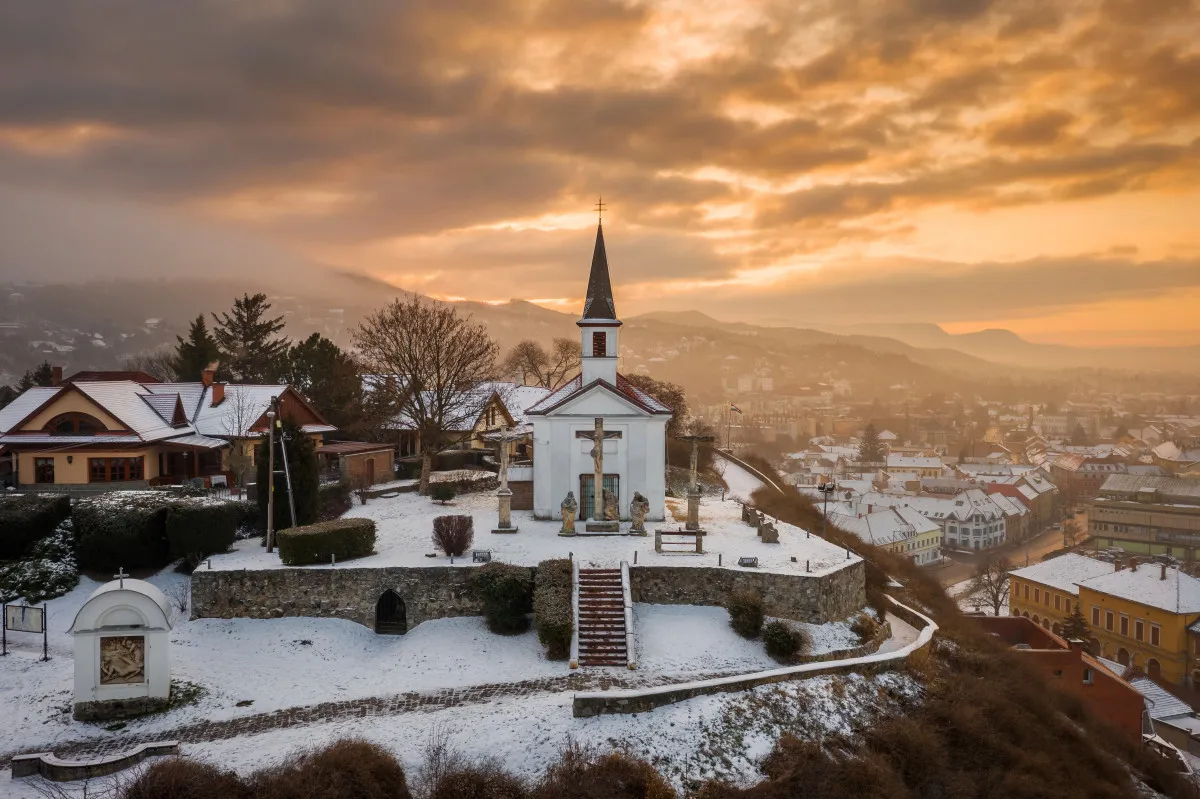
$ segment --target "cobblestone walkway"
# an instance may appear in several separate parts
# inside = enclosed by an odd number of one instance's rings
[[[296,707],[219,721],[202,721],[173,728],[142,732],[136,727],[88,739],[54,741],[0,754],[0,768],[8,768],[14,755],[29,752],[53,751],[56,756],[67,759],[82,759],[116,754],[143,743],[177,739],[182,745],[230,739],[288,727],[322,724],[349,719],[400,715],[420,711],[435,711],[507,698],[552,693],[649,687],[727,676],[738,672],[728,672],[672,677],[661,677],[580,672],[575,674],[517,682],[488,684],[426,692],[417,692]]]

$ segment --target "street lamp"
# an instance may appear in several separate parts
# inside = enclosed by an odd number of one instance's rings
[[[273,552],[274,540],[274,490],[275,486],[274,467],[274,439],[275,413],[272,409],[267,412],[269,435],[268,499],[267,516],[266,549],[268,553]]]
[[[816,487],[823,497],[823,532],[822,537],[827,539],[828,515],[828,498],[839,489],[835,482],[831,481],[827,483],[823,482]]]

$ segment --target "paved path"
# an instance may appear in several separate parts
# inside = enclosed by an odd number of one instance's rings
[[[0,753],[0,768],[7,768],[13,755],[29,752],[53,751],[58,757],[73,759],[89,758],[114,754],[148,742],[174,740],[187,744],[230,739],[282,728],[328,723],[347,719],[398,715],[419,711],[434,711],[506,698],[530,696],[541,694],[648,687],[728,676],[739,672],[728,672],[683,676],[643,676],[633,672],[624,674],[614,671],[594,671],[518,682],[487,684],[421,693],[417,692],[296,707],[219,721],[201,721],[168,729],[140,732],[137,727],[87,739],[49,741],[24,747],[19,751]]]

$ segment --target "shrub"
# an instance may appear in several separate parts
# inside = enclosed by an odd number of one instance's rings
[[[471,515],[467,514],[460,515],[442,515],[434,518],[432,540],[435,546],[440,549],[448,555],[460,556],[473,544],[473,520]]]
[[[0,560],[18,558],[36,541],[52,534],[61,522],[71,516],[71,505],[69,497],[64,495],[31,495],[0,498]]]
[[[318,489],[318,507],[317,520],[324,521],[338,518],[348,511],[352,506],[350,485],[340,482],[322,484]]]
[[[492,632],[500,634],[513,634],[522,632],[528,628],[526,614],[530,608],[532,583],[530,569],[492,561],[477,569],[472,578],[474,592],[482,604],[487,625]]]
[[[169,492],[149,491],[118,491],[79,500],[74,507],[73,518],[79,566],[84,569],[103,570],[145,568],[159,568],[170,562],[166,534],[166,519],[168,507],[178,499]]]
[[[295,425],[285,421],[282,427],[276,430],[275,441],[275,466],[278,473],[274,475],[275,487],[274,527],[278,530],[293,526],[309,525],[318,521],[320,488],[319,481],[319,466],[312,439]],[[257,469],[257,501],[262,519],[266,519],[269,490],[269,442],[264,438],[256,450],[255,461]],[[287,482],[282,461],[283,454],[281,440],[286,437],[287,467],[290,473],[296,516],[296,525],[292,525],[287,490]]]
[[[866,643],[872,639],[878,631],[879,627],[879,623],[869,615],[865,613],[860,613],[854,617],[850,624],[850,628],[860,639],[860,643]]]
[[[751,639],[758,637],[761,631],[764,620],[764,606],[762,596],[756,591],[744,589],[739,589],[731,592],[728,598],[726,607],[729,613],[731,627],[740,635],[746,638]]]
[[[807,643],[805,634],[782,621],[775,620],[766,624],[762,631],[762,636],[767,654],[778,661],[787,661],[797,654]]]
[[[528,789],[521,779],[491,764],[486,763],[466,766],[442,775],[435,789],[430,792],[429,799],[526,799],[529,795]]]
[[[231,500],[228,504],[238,509],[237,528],[237,538],[248,538],[260,534],[265,527],[265,519],[261,519],[258,504],[252,500]]]
[[[539,639],[546,649],[547,657],[552,660],[564,660],[569,658],[573,626],[571,561],[563,559],[542,561],[537,567],[533,600],[533,616]]]
[[[337,741],[325,748],[301,754],[289,763],[259,772],[249,778],[251,792],[255,799],[295,799],[299,797],[320,797],[324,799],[411,799],[403,769],[394,756],[379,745],[359,740]]]
[[[569,743],[561,754],[558,761],[550,765],[532,795],[536,799],[558,799],[565,796],[574,799],[675,799],[677,793],[650,764],[616,751],[601,753]]]
[[[168,507],[165,526],[168,548],[168,556],[172,559],[183,559],[185,566],[194,569],[206,556],[227,551],[235,542],[239,525],[245,511],[236,503],[192,501],[175,503]]]
[[[34,604],[64,595],[78,584],[79,578],[74,551],[74,537],[71,519],[67,519],[60,524],[54,533],[39,540],[30,547],[23,559],[0,568],[0,602],[8,602],[23,597],[27,603]]]
[[[440,503],[445,504],[455,498],[456,494],[455,488],[453,484],[445,482],[440,482],[436,483],[431,483],[429,489],[429,495],[432,500]]]
[[[214,765],[181,757],[170,757],[155,760],[120,791],[121,799],[205,799],[248,799],[250,792],[235,773],[222,771]]]
[[[344,560],[365,556],[373,553],[376,536],[375,522],[369,519],[349,518],[328,521],[296,528],[289,528],[278,532],[277,539],[281,560],[286,565],[299,565],[330,562],[331,556]]]

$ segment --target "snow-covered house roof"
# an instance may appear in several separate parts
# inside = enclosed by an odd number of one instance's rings
[[[909,539],[923,534],[939,531],[940,527],[927,519],[912,508],[904,507],[889,508],[866,514],[845,513],[846,506],[839,503],[839,511],[830,510],[830,520],[842,529],[853,534],[865,542],[875,545],[886,545]]]
[[[1178,614],[1200,613],[1200,580],[1190,576],[1176,568],[1150,564],[1143,564],[1135,568],[1126,568],[1108,573],[1083,581],[1080,585],[1090,590]]]
[[[1054,588],[1068,594],[1078,596],[1078,585],[1086,581],[1112,572],[1114,568],[1113,564],[1098,560],[1074,553],[1068,553],[1055,558],[1012,571],[1010,575]]]
[[[887,458],[887,466],[889,470],[898,469],[902,470],[909,469],[939,469],[943,468],[943,463],[939,458],[927,457],[920,457],[889,454]]]
[[[1164,689],[1147,676],[1130,679],[1128,683],[1144,697],[1147,711],[1152,719],[1159,721],[1174,721],[1180,719],[1193,718],[1193,712],[1190,706]]]
[[[56,387],[31,387],[20,394],[8,405],[0,409],[0,434],[6,433],[23,420],[56,394],[60,389]]]

